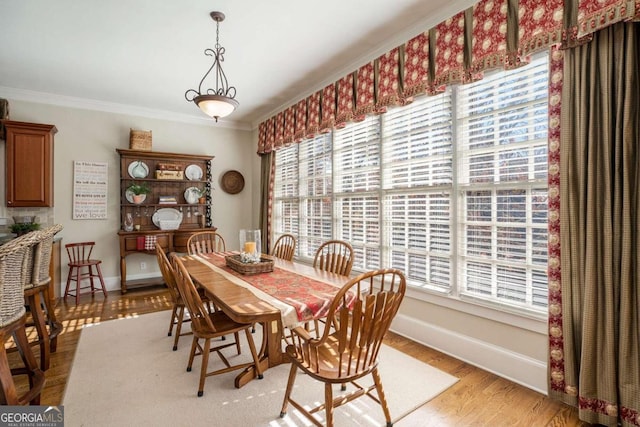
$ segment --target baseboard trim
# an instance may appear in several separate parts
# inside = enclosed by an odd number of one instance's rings
[[[546,361],[541,361],[477,339],[404,315],[398,314],[394,320],[391,328],[393,332],[470,364],[543,394],[547,396],[547,368]]]

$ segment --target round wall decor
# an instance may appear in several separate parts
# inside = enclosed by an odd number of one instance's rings
[[[222,175],[221,182],[221,186],[222,190],[229,194],[236,194],[242,191],[244,187],[244,179],[241,173],[235,170],[231,170],[226,172]]]

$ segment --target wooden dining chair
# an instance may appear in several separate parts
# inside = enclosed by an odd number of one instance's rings
[[[350,275],[354,260],[354,252],[352,246],[347,242],[339,240],[331,240],[323,243],[317,250],[314,259],[313,266],[318,269],[346,276]]]
[[[39,368],[28,341],[25,328],[26,322],[26,313],[24,295],[24,284],[30,280],[32,274],[29,250],[34,246],[40,237],[33,232],[19,237],[5,244],[0,247],[0,374],[1,404],[8,405],[39,405],[41,392],[44,384],[45,378],[44,372]],[[23,367],[10,367],[7,355],[6,342],[12,337],[21,357]],[[28,388],[20,396],[14,380],[14,375],[24,375],[28,375]]]
[[[167,336],[172,336],[175,325],[175,333],[173,347],[173,351],[177,351],[178,347],[179,337],[187,335],[191,335],[192,331],[182,332],[182,327],[184,322],[191,322],[190,316],[181,297],[176,283],[174,270],[164,250],[160,244],[156,242],[155,246],[156,256],[163,279],[168,289],[173,304],[168,333]],[[209,312],[215,309],[209,298],[206,295],[203,289],[198,288],[198,291],[204,304]]]
[[[86,242],[70,243],[65,245],[69,260],[68,264],[69,270],[65,289],[64,298],[66,301],[67,296],[75,296],[76,305],[78,304],[81,290],[86,289],[90,290],[91,296],[100,290],[95,284],[95,280],[99,281],[101,289],[106,299],[107,294],[100,266],[102,261],[98,259],[92,259],[91,257],[95,242],[91,241]],[[89,285],[82,287],[81,282],[87,278],[89,281]],[[70,289],[72,281],[76,281],[75,292]]]
[[[57,337],[63,329],[62,324],[57,320],[49,289],[51,280],[49,269],[54,236],[64,227],[60,223],[34,232],[35,244],[28,250],[27,261],[30,273],[23,284],[25,303],[28,307],[32,320],[38,335],[38,341],[31,344],[38,344],[40,352],[40,367],[44,372],[50,367],[50,353],[57,350]]]
[[[291,261],[295,255],[296,245],[296,238],[291,234],[282,234],[276,241],[272,250],[271,255],[284,260]]]
[[[253,366],[259,378],[262,379],[262,372],[258,358],[256,348],[250,330],[253,324],[235,322],[222,311],[218,310],[211,313],[207,310],[196,287],[183,263],[176,254],[170,254],[171,262],[174,268],[177,287],[182,298],[191,316],[191,328],[193,332],[193,340],[187,368],[187,372],[191,371],[195,356],[202,356],[199,386],[197,396],[202,397],[205,381],[207,377],[221,374]],[[252,362],[240,363],[232,366],[221,350],[235,345],[239,354],[241,353],[238,332],[245,332],[252,358]],[[226,367],[212,371],[208,371],[209,354],[214,351]],[[234,333],[235,341],[211,347],[211,340]],[[204,340],[202,346],[199,340]]]
[[[321,338],[312,337],[304,327],[293,328],[293,344],[288,345],[285,351],[292,363],[280,417],[284,417],[289,403],[316,425],[321,425],[312,415],[325,408],[327,427],[333,426],[333,412],[334,408],[366,395],[381,405],[388,426],[392,425],[391,418],[378,369],[378,357],[383,338],[397,312],[405,294],[406,282],[403,272],[393,269],[381,269],[362,274],[350,280],[337,294],[330,307],[327,322],[331,324],[331,328],[325,328]],[[325,388],[325,403],[308,410],[312,402],[298,402],[291,397],[298,369],[324,384]],[[351,384],[356,388],[334,398],[332,384]],[[367,387],[362,386],[356,381],[371,373],[374,384]],[[376,394],[371,394],[375,388]]]
[[[204,232],[194,233],[189,238],[187,242],[187,250],[190,255],[194,255],[203,253],[226,252],[226,247],[225,242],[221,235],[213,231],[206,231]]]

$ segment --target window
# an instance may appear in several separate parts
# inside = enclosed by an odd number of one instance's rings
[[[547,138],[548,58],[545,54],[536,56],[529,65],[514,70],[489,73],[478,82],[450,87],[439,95],[422,97],[407,106],[395,108],[380,116],[372,116],[329,134],[277,151],[274,219],[276,234],[291,232],[299,236],[299,258],[311,260],[320,242],[334,238],[350,241],[355,251],[354,269],[363,271],[383,267],[398,268],[405,272],[410,287],[532,312],[545,310],[547,303]]]

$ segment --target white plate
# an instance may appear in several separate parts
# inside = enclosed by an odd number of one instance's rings
[[[154,213],[152,217],[152,221],[156,227],[160,227],[160,220],[178,220],[182,221],[183,215],[180,211],[172,208],[161,208]]]
[[[126,198],[129,203],[134,203],[133,198],[134,193],[130,190],[126,190],[125,195]],[[146,198],[146,194],[141,194],[142,198],[141,202],[144,202]]]
[[[194,164],[190,164],[185,170],[185,173],[186,177],[190,180],[201,180],[203,177],[203,172],[199,165]]]
[[[197,204],[200,197],[200,189],[196,187],[190,187],[185,190],[184,195],[185,201],[190,204]]]
[[[128,170],[129,175],[133,178],[145,178],[147,177],[149,173],[149,169],[147,165],[144,162],[140,161],[134,161],[129,165]],[[134,169],[138,167],[139,165],[144,171],[144,176],[138,176],[134,175]]]

